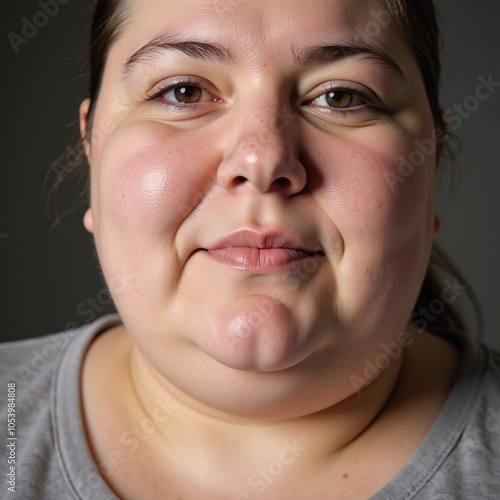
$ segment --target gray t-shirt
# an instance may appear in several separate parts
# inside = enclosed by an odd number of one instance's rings
[[[0,498],[63,500],[78,499],[106,500],[117,499],[97,470],[87,445],[83,425],[79,383],[82,360],[87,346],[102,331],[119,322],[119,317],[113,314],[72,332],[36,339],[3,344],[0,348],[1,425],[0,468]],[[372,500],[455,500],[459,499],[500,500],[500,355],[465,337],[452,333],[441,335],[460,347],[462,354],[460,370],[449,397],[438,418],[421,445],[402,469]],[[11,419],[15,408],[15,422]]]

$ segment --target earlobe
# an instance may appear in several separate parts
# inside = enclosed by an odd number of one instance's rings
[[[88,114],[90,106],[90,102],[92,101],[88,98],[81,102],[79,112],[80,134],[86,156],[89,157],[90,145],[89,139],[87,134],[88,126]]]
[[[83,218],[83,222],[84,226],[89,233],[93,233],[93,219],[92,210],[90,207],[85,213]]]

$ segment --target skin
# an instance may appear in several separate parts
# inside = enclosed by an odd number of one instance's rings
[[[417,63],[392,22],[374,37],[366,28],[378,4],[361,0],[316,0],[307,3],[285,0],[208,2],[201,0],[169,1],[141,0],[133,2],[126,31],[111,47],[86,149],[91,169],[91,205],[84,218],[85,227],[94,234],[99,260],[124,324],[99,336],[86,355],[82,377],[84,417],[93,455],[109,485],[123,498],[159,498],[167,486],[172,498],[252,498],[258,488],[247,479],[273,461],[285,440],[301,442],[302,450],[277,478],[264,478],[265,490],[258,498],[281,498],[335,491],[338,498],[367,498],[390,480],[417,447],[442,406],[453,377],[456,355],[448,344],[406,325],[426,271],[432,239],[440,226],[434,210],[434,186],[439,150],[396,185],[389,181],[421,141],[431,137],[434,124]],[[318,253],[285,266],[249,265],[248,252],[242,250],[243,265],[217,260],[204,250],[241,228],[265,234],[286,233]],[[355,35],[383,50],[401,69],[404,77],[375,59],[360,54],[332,62],[297,63],[292,52],[322,45],[343,44]],[[227,48],[232,61],[206,60],[168,49],[139,58],[123,76],[123,64],[151,39],[169,33],[186,40],[208,42]],[[185,80],[204,89],[199,104],[172,107],[173,90],[149,101],[163,86]],[[357,96],[344,114],[330,110],[324,96],[332,85],[364,94],[378,103],[376,110]],[[381,346],[397,343],[402,331],[408,331],[408,349],[367,379],[366,364],[385,352]],[[168,418],[159,419],[158,400],[172,403]],[[388,442],[399,443],[389,459],[379,457]],[[82,131],[87,130],[87,100],[81,106]],[[139,454],[124,436],[138,440]],[[359,377],[367,387],[362,392],[353,377]],[[427,369],[435,356],[436,371]],[[121,456],[113,466],[113,451]]]

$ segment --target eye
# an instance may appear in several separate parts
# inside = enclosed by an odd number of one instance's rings
[[[208,97],[208,100],[210,100],[210,94],[199,86],[193,85],[181,84],[173,87],[169,87],[167,90],[163,91],[162,96],[166,100],[184,104],[192,104],[197,103],[201,101],[203,97]]]
[[[193,105],[204,102],[222,102],[222,100],[203,87],[201,81],[194,81],[190,79],[186,79],[186,81],[180,81],[178,80],[172,83],[163,84],[154,94],[147,97],[148,102],[156,100],[162,101],[166,104],[174,106]]]
[[[304,97],[303,105],[323,114],[334,116],[356,118],[359,114],[359,117],[366,116],[371,112],[377,111],[379,112],[383,111],[382,104],[377,94],[369,88],[359,83],[347,81],[330,81],[317,86]]]
[[[168,100],[175,100],[180,103],[189,104],[199,102],[202,97],[203,91],[200,87],[195,86],[191,85],[179,85],[168,91],[163,93],[163,97]]]
[[[361,106],[368,103],[368,99],[363,98],[358,94],[351,91],[339,89],[333,89],[325,93],[308,102],[308,104],[313,104],[332,109],[346,109]]]

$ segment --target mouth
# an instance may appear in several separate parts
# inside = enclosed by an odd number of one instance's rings
[[[231,233],[207,248],[201,249],[212,259],[236,269],[261,272],[275,272],[287,270],[303,263],[306,259],[317,258],[324,258],[325,254],[312,245],[298,237],[278,232],[263,233],[246,228]]]

